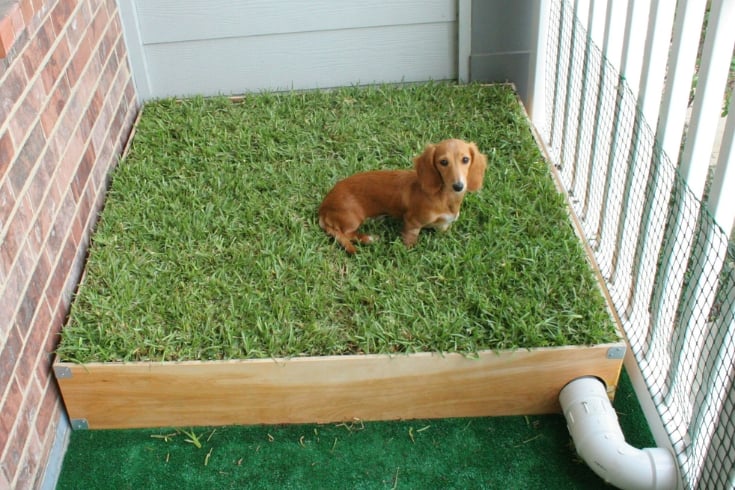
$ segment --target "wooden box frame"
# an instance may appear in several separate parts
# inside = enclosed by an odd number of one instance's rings
[[[217,361],[110,363],[76,364],[56,361],[53,366],[73,427],[94,429],[249,424],[320,423],[356,420],[394,420],[401,419],[542,414],[560,412],[558,394],[565,384],[580,376],[595,376],[606,382],[611,398],[617,386],[626,346],[622,342],[592,346],[573,346],[481,352],[476,355],[418,353],[406,355],[360,355]]]
[[[558,394],[567,383],[581,376],[595,376],[605,383],[610,399],[614,397],[626,351],[626,344],[621,334],[618,342],[589,346],[569,346],[480,352],[473,356],[451,353],[420,353],[401,355],[353,355],[220,361],[73,363],[54,360],[53,368],[73,429],[112,429],[153,427],[258,424],[321,423],[357,420],[387,420],[482,416],[532,415],[561,412]],[[619,333],[620,324],[592,254],[584,239],[579,222],[570,211],[569,217],[582,244]],[[550,165],[550,171],[558,191],[568,200],[555,168]],[[529,123],[539,148],[550,162],[545,146]],[[128,145],[135,134],[136,120]]]

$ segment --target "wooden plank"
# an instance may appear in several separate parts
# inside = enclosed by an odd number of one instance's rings
[[[239,94],[251,91],[326,88],[346,85],[455,79],[457,69],[456,24],[425,24],[414,26],[345,30],[244,38],[233,38],[185,43],[153,45],[147,48],[147,63],[153,94],[157,97],[194,95]]]
[[[457,22],[457,6],[455,0],[403,0],[399,2],[388,0],[314,0],[306,2],[266,0],[251,0],[247,2],[232,0],[203,1],[199,0],[135,0],[143,44],[166,43],[234,37],[241,37],[371,27],[404,25],[443,22]]]
[[[558,394],[565,384],[580,376],[593,375],[605,381],[611,392],[615,389],[622,364],[621,356],[608,356],[612,348],[624,353],[624,343],[586,347],[566,347],[480,353],[475,359],[456,354],[443,355],[424,353],[388,357],[384,355],[314,357],[233,361],[162,363],[93,363],[82,365],[56,362],[54,369],[71,420],[86,420],[89,428],[117,428],[245,424],[322,423],[352,420],[380,420],[554,413],[559,411]]]

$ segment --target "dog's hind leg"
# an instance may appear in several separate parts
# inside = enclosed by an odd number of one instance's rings
[[[334,237],[345,249],[350,255],[356,253],[356,250],[352,243],[357,237],[355,232],[349,233],[345,233],[341,230],[335,227],[327,225],[324,221],[320,219],[320,225],[326,233]]]
[[[356,232],[361,222],[353,229],[346,231],[344,229],[344,223],[341,223],[337,226],[320,216],[319,223],[320,227],[328,234],[334,237],[345,249],[350,254],[355,254],[357,251],[352,242],[357,241],[364,243],[370,243],[374,240],[372,236]],[[355,226],[350,223],[350,227]]]
[[[355,254],[357,251],[352,243],[353,238],[347,235],[340,232],[334,234],[336,239],[345,249],[349,254]]]

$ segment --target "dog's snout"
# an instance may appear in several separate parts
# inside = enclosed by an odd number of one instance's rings
[[[452,188],[457,192],[461,192],[464,188],[464,183],[460,181],[453,183]]]

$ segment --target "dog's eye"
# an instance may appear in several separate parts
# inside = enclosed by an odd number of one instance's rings
[[[447,166],[449,163],[447,159],[441,159],[439,163],[443,166]]]
[[[470,162],[470,158],[468,156],[464,156],[462,159],[462,163],[465,164],[466,164]]]

